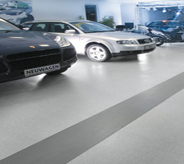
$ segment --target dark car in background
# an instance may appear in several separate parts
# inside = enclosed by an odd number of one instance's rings
[[[67,70],[73,64],[77,61],[76,53],[75,49],[71,43],[66,39],[60,36],[52,35],[47,34],[38,32],[21,30],[21,29],[11,23],[4,20],[4,19],[0,18],[0,82],[10,81],[13,80],[38,75],[44,73],[51,75],[59,74]]]
[[[162,20],[158,21],[154,21],[147,25],[147,27],[157,30],[162,31],[166,31],[170,28],[183,27],[184,27],[184,21],[172,20]]]

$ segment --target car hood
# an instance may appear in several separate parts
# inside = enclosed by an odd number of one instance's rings
[[[120,40],[125,39],[138,39],[151,38],[149,37],[144,35],[132,33],[130,32],[113,31],[115,32],[104,32],[90,33],[86,33],[87,35],[96,37],[100,38],[109,39],[118,40],[122,39]]]
[[[60,48],[58,44],[47,36],[45,36],[41,33],[40,32],[36,32],[19,30],[17,31],[0,31],[0,46],[1,52],[0,50],[0,55],[4,55],[27,52],[43,50],[44,49],[49,49]]]

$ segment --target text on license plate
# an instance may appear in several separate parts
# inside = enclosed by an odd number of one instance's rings
[[[145,50],[154,48],[154,45],[148,45],[144,47]]]
[[[49,72],[53,71],[60,70],[60,64],[55,64],[51,65],[45,66],[35,68],[29,69],[24,70],[24,73],[25,77],[28,77],[36,75],[43,73]]]

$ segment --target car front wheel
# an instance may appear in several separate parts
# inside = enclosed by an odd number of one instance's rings
[[[104,62],[110,60],[111,56],[111,55],[108,49],[104,46],[97,44],[93,44],[88,47],[86,53],[87,51],[87,56],[93,61]]]
[[[156,46],[162,46],[160,45],[164,44],[164,39],[162,37],[158,36],[152,38],[156,41]]]
[[[64,72],[68,69],[68,67],[64,67],[59,70],[51,72],[45,73],[48,75],[56,75],[60,74]]]

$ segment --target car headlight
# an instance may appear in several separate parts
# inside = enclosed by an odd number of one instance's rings
[[[65,38],[61,36],[56,36],[54,39],[54,41],[58,43],[60,46],[61,47],[66,47],[71,45],[69,41]]]
[[[150,31],[154,34],[164,35],[162,32],[154,30]]]
[[[11,18],[9,19],[7,20],[11,22],[14,20]]]
[[[115,42],[119,43],[117,44],[137,44],[139,43],[135,40],[120,40]]]

